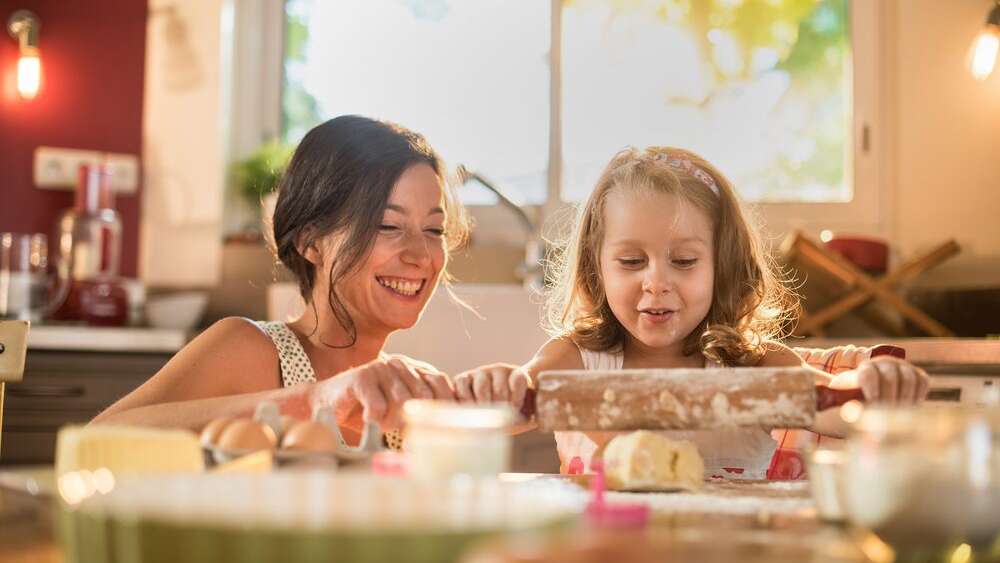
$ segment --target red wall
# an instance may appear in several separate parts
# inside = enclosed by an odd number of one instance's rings
[[[142,118],[147,0],[0,0],[0,126],[0,231],[53,233],[58,213],[72,205],[72,192],[45,190],[35,188],[32,178],[33,152],[39,145],[141,155],[142,144]],[[42,68],[42,82],[39,94],[32,100],[21,100],[16,93],[15,78],[18,44],[6,33],[6,23],[12,13],[21,7],[33,11],[41,20],[39,46]],[[125,276],[135,276],[137,269],[140,189],[135,195],[118,195],[116,202],[124,227],[121,270]]]

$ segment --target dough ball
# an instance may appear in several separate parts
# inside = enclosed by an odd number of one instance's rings
[[[675,441],[655,432],[641,430],[614,437],[604,449],[603,460],[607,487],[612,490],[669,490],[676,489],[697,490],[703,485],[704,463],[696,447],[688,441]]]

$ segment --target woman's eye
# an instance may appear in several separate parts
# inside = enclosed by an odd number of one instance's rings
[[[436,237],[441,237],[445,234],[445,230],[442,228],[431,228],[429,229],[425,229],[425,232],[430,234]]]
[[[690,258],[686,259],[677,259],[673,260],[674,265],[680,268],[688,268],[692,267],[697,263],[698,259],[696,258]]]
[[[383,232],[393,232],[398,231],[401,229],[397,226],[388,224],[383,224],[378,228]]]
[[[642,258],[619,258],[618,261],[621,265],[627,268],[632,268],[640,266],[646,261]]]

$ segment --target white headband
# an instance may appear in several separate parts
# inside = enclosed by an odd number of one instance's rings
[[[715,181],[712,176],[702,169],[698,167],[691,161],[687,159],[668,155],[663,153],[658,153],[654,158],[658,161],[665,161],[668,167],[686,172],[701,182],[708,188],[718,197],[720,196],[720,191]]]

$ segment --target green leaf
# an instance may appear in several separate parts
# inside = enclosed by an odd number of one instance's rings
[[[271,141],[263,146],[247,158],[233,163],[231,170],[231,182],[235,189],[252,205],[259,205],[261,198],[275,189],[292,155],[294,149],[290,146],[276,141]]]

